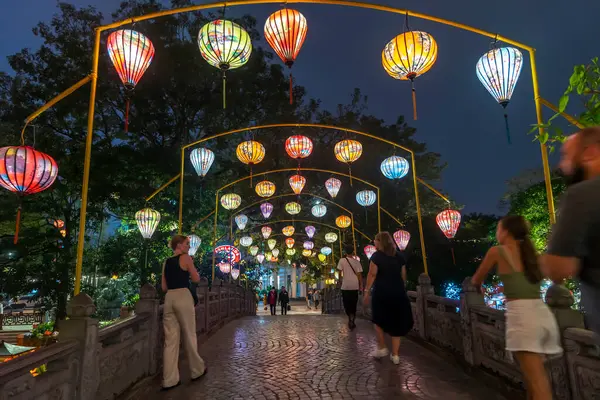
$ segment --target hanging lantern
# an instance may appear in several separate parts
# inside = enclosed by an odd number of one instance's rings
[[[480,58],[476,66],[476,72],[477,76],[481,82],[488,91],[504,109],[505,124],[508,142],[511,143],[508,119],[506,108],[509,103],[521,72],[523,61],[523,55],[519,50],[513,47],[501,47],[490,50]]]
[[[61,229],[59,232],[63,238],[65,238],[67,233],[68,232],[64,229]]]
[[[243,230],[246,226],[248,221],[248,217],[244,214],[237,214],[235,218],[236,225],[237,225],[239,230]]]
[[[267,242],[269,249],[272,250],[274,249],[277,243],[276,239],[269,239]]]
[[[290,237],[285,240],[285,243],[288,248],[292,248],[294,246],[295,242],[296,241],[292,238]]]
[[[135,213],[135,218],[140,232],[145,239],[150,239],[155,231],[160,221],[160,213],[157,211],[150,208],[145,208]]]
[[[256,193],[260,196],[264,198],[266,198],[270,197],[275,193],[276,187],[274,183],[266,180],[258,183],[255,188]]]
[[[307,22],[305,17],[299,12],[295,10],[285,8],[285,9],[277,11],[269,16],[265,22],[264,31],[265,38],[271,47],[290,70],[289,86],[290,104],[293,104],[293,81],[291,68],[304,42],[307,32]]]
[[[65,224],[63,220],[57,219],[58,220],[54,220],[53,225],[55,228],[60,229],[64,228]]]
[[[397,36],[388,43],[382,51],[382,61],[383,67],[388,74],[395,79],[402,80],[411,80],[413,107],[413,115],[415,120],[417,120],[416,102],[416,92],[414,86],[414,79],[428,71],[433,65],[437,59],[438,47],[436,42],[430,34],[420,31],[409,31]]]
[[[372,245],[368,245],[364,247],[364,252],[368,259],[371,259],[372,255],[377,251],[376,247]]]
[[[313,251],[309,250],[306,249],[302,251],[302,255],[305,257],[310,257],[312,253],[312,252]]]
[[[248,236],[245,236],[240,239],[240,244],[244,247],[249,247],[251,244],[252,246],[253,241],[252,237]]]
[[[251,255],[254,256],[256,256],[258,254],[258,250],[259,250],[258,246],[251,246],[249,250]]]
[[[339,142],[335,145],[334,149],[334,153],[337,160],[346,163],[348,166],[350,178],[350,183],[352,186],[351,166],[349,165],[359,159],[362,154],[362,144],[355,140],[347,139]]]
[[[221,197],[221,204],[225,209],[230,210],[236,209],[240,206],[241,202],[241,197],[238,195],[234,193],[228,193],[230,194],[226,194]]]
[[[240,272],[239,268],[232,268],[231,271],[231,276],[233,280],[237,280],[240,274]]]
[[[272,231],[271,227],[265,226],[261,228],[261,231],[264,239],[270,238],[269,237]]]
[[[341,187],[342,183],[339,179],[334,178],[330,178],[325,182],[325,186],[328,192],[332,198],[336,197]]]
[[[312,153],[313,147],[313,143],[308,137],[300,135],[294,135],[286,139],[285,145],[285,149],[287,153],[291,158],[296,159],[300,159],[308,157]]]
[[[272,253],[273,257],[278,257],[279,253],[280,253],[279,249],[275,248],[273,250],[272,248]]]
[[[300,175],[293,175],[293,176],[289,178],[289,182],[290,186],[295,194],[300,194],[306,183],[306,178]]]
[[[314,234],[316,233],[316,229],[314,226],[310,225],[305,227],[305,231],[307,235],[309,238],[313,238]]]
[[[292,248],[289,248],[286,250],[286,254],[290,256],[291,256],[295,255],[296,251],[296,250]]]
[[[241,143],[237,146],[236,153],[237,157],[241,162],[250,166],[250,176],[252,179],[252,166],[258,164],[264,159],[265,155],[265,149],[263,145],[256,141],[250,140]]]
[[[262,214],[265,219],[269,218],[273,210],[273,206],[271,203],[265,202],[267,203],[263,203],[260,205],[260,209]]]
[[[441,212],[437,215],[436,220],[438,225],[444,234],[448,239],[452,239],[455,236],[461,221],[461,215],[459,211],[453,210],[448,209]]]
[[[258,254],[256,257],[257,260],[259,264],[262,264],[265,258],[266,257],[262,254]]]
[[[331,243],[337,242],[338,236],[337,234],[333,232],[330,232],[326,234],[325,237],[326,242]]]
[[[324,254],[320,253],[319,255],[318,253],[318,258],[321,262],[325,262],[326,260],[326,256]]]
[[[285,236],[289,236],[288,237],[293,235],[295,231],[295,228],[292,226],[287,226],[283,228],[282,227],[282,232]]]
[[[391,179],[400,179],[407,175],[409,168],[409,163],[405,158],[394,155],[385,159],[380,165],[380,169],[382,173],[386,178]]]
[[[199,248],[199,247],[201,243],[201,238],[194,234],[190,235],[188,238],[190,242],[190,248],[188,252],[189,256],[194,256]]]
[[[198,41],[199,49],[203,58],[212,66],[220,69],[223,73],[222,89],[223,91],[223,108],[226,109],[226,71],[240,67],[247,63],[251,54],[252,46],[250,37],[246,31],[239,25],[231,21],[220,19],[209,22],[199,30]]]
[[[21,204],[23,196],[37,193],[47,189],[54,183],[58,174],[58,168],[54,159],[48,155],[28,146],[10,146],[0,148],[0,186],[19,195],[19,204],[17,210],[16,226],[14,240],[14,244],[17,244],[20,226],[21,212]]]
[[[351,218],[347,216],[343,215],[336,218],[336,225],[341,228],[346,228],[350,226],[351,224]]]
[[[397,230],[393,235],[393,237],[398,247],[401,251],[405,250],[407,246],[411,236],[409,232],[404,230]]]
[[[196,149],[191,150],[190,158],[193,166],[198,176],[205,177],[207,173],[212,165],[214,161],[215,157],[214,153],[208,149],[204,148]]]
[[[375,192],[370,190],[365,190],[358,192],[356,195],[356,200],[358,204],[364,207],[370,206],[374,204],[376,200],[376,196],[377,197]]]
[[[321,254],[324,254],[326,256],[330,255],[332,253],[332,249],[330,247],[324,246],[326,247],[322,247],[320,251],[321,251]]]
[[[313,206],[311,210],[313,216],[318,217],[322,217],[326,214],[327,210],[327,207],[323,204],[318,204],[314,206]]]
[[[285,205],[285,210],[291,215],[296,215],[300,213],[301,209],[301,207],[299,203],[294,202],[290,202]]]
[[[112,32],[108,37],[107,42],[107,48],[109,57],[119,76],[126,89],[125,132],[128,132],[130,100],[131,93],[151,63],[155,52],[152,42],[144,35],[136,31],[127,29]]]
[[[273,258],[273,254],[270,252],[266,252],[265,255],[265,259],[267,260],[271,260]]]
[[[229,263],[225,262],[220,262],[218,265],[218,266],[220,270],[223,274],[227,274],[230,273],[231,269],[231,265]]]
[[[277,263],[278,262],[278,258],[277,257],[273,257],[269,260],[273,263]]]
[[[303,244],[304,249],[308,250],[312,250],[314,247],[314,243],[311,241],[305,241]]]

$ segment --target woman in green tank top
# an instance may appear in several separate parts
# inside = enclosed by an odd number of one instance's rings
[[[479,287],[494,266],[503,283],[506,300],[506,349],[512,352],[519,363],[530,398],[536,400],[552,399],[552,391],[544,365],[544,356],[561,354],[560,337],[557,324],[551,311],[541,299],[540,291],[541,273],[539,269],[537,253],[529,236],[530,228],[528,223],[522,216],[507,216],[498,223],[496,237],[500,245],[490,249],[471,281]]]

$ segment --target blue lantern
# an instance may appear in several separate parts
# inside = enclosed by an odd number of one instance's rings
[[[356,199],[358,203],[359,204],[364,207],[370,206],[374,204],[376,200],[377,197],[375,192],[370,190],[365,190],[358,192],[356,195]]]
[[[404,158],[395,155],[385,159],[381,164],[380,168],[382,173],[386,178],[391,179],[400,179],[406,176],[409,170],[409,162]]]
[[[326,214],[327,210],[327,207],[323,204],[318,204],[314,206],[313,206],[311,211],[312,211],[313,216],[318,217],[322,217]]]
[[[188,252],[189,256],[194,256],[196,253],[201,243],[201,240],[197,235],[193,234],[189,236],[188,236],[190,243],[190,248]]]
[[[321,250],[320,249],[322,255],[328,256],[332,253],[332,249],[330,247],[324,246],[326,247],[322,247]]]
[[[206,148],[202,148],[198,149],[193,149],[190,155],[190,158],[193,166],[199,176],[204,177],[207,173],[212,165],[214,161],[215,157],[214,153],[210,150]]]

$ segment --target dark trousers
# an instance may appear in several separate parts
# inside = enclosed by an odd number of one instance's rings
[[[358,297],[359,293],[358,290],[342,290],[342,298],[345,311],[348,316],[351,320],[354,320],[356,314],[357,308]]]
[[[315,308],[317,309],[319,306],[319,302],[321,301],[318,300],[313,301],[315,302]]]
[[[287,315],[287,311],[288,305],[287,303],[281,303],[281,315]]]
[[[274,304],[270,304],[270,309],[271,315],[276,315],[276,305]]]

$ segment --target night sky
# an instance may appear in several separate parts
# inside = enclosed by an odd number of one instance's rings
[[[333,6],[300,4],[290,6],[302,12],[308,20],[308,35],[293,70],[296,83],[306,87],[309,96],[321,99],[324,107],[331,109],[338,104],[349,101],[352,89],[358,86],[369,99],[369,112],[392,123],[398,114],[404,114],[411,125],[418,129],[417,139],[426,142],[430,150],[441,153],[448,166],[441,181],[432,183],[456,201],[466,205],[465,211],[499,213],[498,203],[506,189],[506,181],[527,170],[539,169],[541,165],[539,144],[526,134],[536,121],[532,90],[529,59],[526,54],[522,74],[508,109],[513,143],[507,144],[501,108],[479,82],[475,74],[475,65],[480,56],[489,49],[490,39],[472,33],[414,18],[410,19],[410,29],[430,32],[439,45],[438,60],[430,71],[416,80],[419,120],[413,122],[409,83],[394,80],[386,74],[381,65],[381,51],[387,42],[403,31],[404,17],[376,11]],[[600,10],[600,2],[593,0],[573,0],[566,2],[539,0],[508,0],[498,3],[470,0],[455,2],[444,0],[406,0],[401,2],[388,0],[377,3],[405,7],[411,10],[461,22],[529,44],[536,48],[541,95],[555,104],[567,85],[573,66],[600,55],[600,25],[597,21]],[[0,16],[0,55],[7,56],[25,47],[35,48],[41,43],[30,31],[39,20],[49,20],[56,9],[53,0],[20,0],[7,2]],[[280,8],[279,4],[231,8],[228,15],[251,13],[258,19],[260,29],[267,15]],[[122,0],[70,0],[79,6],[96,3],[107,19]],[[0,70],[10,71],[6,59],[1,57]]]

